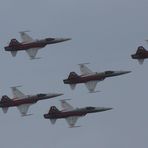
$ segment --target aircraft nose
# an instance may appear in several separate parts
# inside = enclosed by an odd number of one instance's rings
[[[121,73],[125,74],[130,73],[133,71],[124,71]]]
[[[104,111],[110,110],[114,109],[112,108],[107,107],[109,108],[104,108]]]
[[[117,71],[116,70],[115,75],[121,75],[131,73],[133,71]]]
[[[62,42],[66,41],[71,40],[71,38],[57,38],[54,40],[58,42]]]
[[[54,93],[52,94],[50,93],[46,95],[50,96],[54,96],[57,97],[65,94],[61,93]]]

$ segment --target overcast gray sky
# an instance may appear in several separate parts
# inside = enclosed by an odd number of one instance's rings
[[[29,112],[35,115],[24,118],[21,118],[17,108],[9,108],[8,113],[4,114],[0,110],[0,143],[1,147],[6,148],[12,147],[17,148],[76,148],[88,148],[92,147],[99,148],[148,148],[148,116],[147,118],[148,108],[147,106],[148,102],[148,83],[147,79],[148,73],[148,62],[146,59],[143,65],[139,65],[137,61],[131,59],[130,55],[135,52],[138,46],[141,45],[148,47],[144,40],[148,38],[148,1],[146,0],[90,0],[24,0],[0,0],[0,44],[1,48],[0,55],[0,65],[1,69],[0,76],[0,91],[1,95],[7,94],[12,97],[10,86],[23,85],[20,89],[27,94],[33,94],[43,92],[62,92],[66,95],[56,98],[40,102],[30,107]],[[64,85],[62,80],[67,77],[70,71],[74,71],[80,73],[77,63],[87,62],[92,63],[88,66],[94,71],[115,70],[130,70],[133,72],[119,77],[109,78],[98,84],[96,89],[102,92],[90,95],[84,85],[78,85],[73,92],[68,85]],[[55,105],[60,109],[60,104],[59,99],[66,99],[71,98],[70,103],[76,107],[81,107],[90,105],[95,106],[113,107],[115,109],[110,111],[88,115],[78,120],[77,125],[83,125],[79,128],[69,129],[65,120],[58,120],[55,125],[51,125],[51,123],[43,118],[43,114],[48,112],[50,106]],[[18,31],[31,30],[30,34],[33,38],[56,37],[69,37],[73,40],[48,46],[38,52],[38,56],[43,57],[41,60],[30,60],[24,51],[19,52],[14,59],[10,53],[4,51],[3,47],[7,45],[11,38],[20,39]]]

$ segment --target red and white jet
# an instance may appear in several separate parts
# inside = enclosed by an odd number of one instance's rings
[[[21,35],[22,42],[20,42],[15,39],[11,39],[11,40],[8,46],[4,47],[5,49],[5,51],[10,51],[13,57],[15,57],[17,53],[17,51],[20,51],[25,50],[30,58],[31,59],[37,59],[36,56],[37,53],[39,49],[40,49],[44,47],[49,44],[53,44],[66,41],[71,40],[70,38],[47,38],[39,40],[35,40],[26,33],[26,31],[22,31],[21,33],[20,31],[20,37]]]
[[[56,120],[59,119],[65,118],[70,128],[77,127],[81,127],[79,126],[75,126],[76,123],[79,118],[84,116],[89,113],[103,112],[104,111],[110,110],[113,108],[103,107],[95,107],[89,106],[81,108],[73,108],[73,106],[72,106],[64,100],[61,100],[61,105],[63,110],[58,110],[55,106],[51,106],[48,113],[43,115],[45,119],[50,119],[51,123],[54,124],[55,124]]]
[[[95,90],[96,86],[99,81],[103,81],[105,78],[117,76],[129,73],[132,71],[112,71],[110,70],[102,72],[94,72],[87,67],[87,66],[85,65],[89,63],[82,63],[84,64],[79,64],[81,73],[79,76],[78,74],[74,72],[70,72],[69,76],[68,77],[68,78],[63,80],[64,84],[69,84],[72,90],[73,89],[77,86],[75,85],[78,84],[84,83],[89,91],[89,92],[93,93],[94,92],[98,92],[96,91]]]
[[[46,93],[48,94],[42,93],[34,95],[26,95],[20,91],[17,87],[20,87],[18,86],[14,86],[16,87],[11,87],[13,96],[13,99],[11,99],[7,96],[6,95],[2,96],[0,103],[0,107],[1,107],[4,113],[7,113],[9,107],[17,107],[23,117],[24,116],[30,115],[32,114],[27,114],[29,107],[33,104],[40,100],[43,100],[59,96],[64,95],[61,93]]]

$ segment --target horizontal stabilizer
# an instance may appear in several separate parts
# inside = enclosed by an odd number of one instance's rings
[[[14,58],[16,56],[17,52],[18,51],[11,51],[11,54]]]
[[[57,119],[50,119],[51,124],[55,124]]]
[[[7,113],[8,109],[8,107],[4,107],[2,108],[3,112],[3,113]]]
[[[76,85],[77,84],[70,84],[70,87],[73,91],[75,89]]]
[[[139,64],[142,65],[144,61],[144,59],[138,59]]]

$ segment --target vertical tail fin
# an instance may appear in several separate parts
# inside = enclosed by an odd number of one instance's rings
[[[68,79],[78,78],[80,76],[78,74],[74,72],[70,72],[69,77],[68,75]]]
[[[20,44],[20,42],[15,39],[11,39],[10,44],[9,42],[9,46],[15,46]]]
[[[49,110],[48,114],[53,114],[61,111],[59,110],[58,110],[56,106],[51,106]]]

